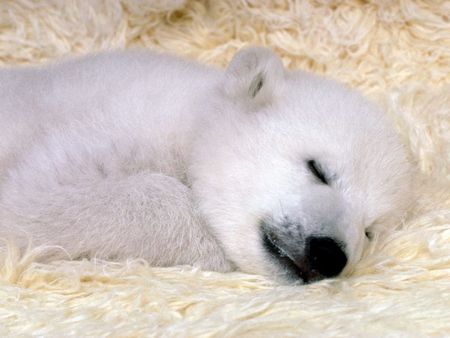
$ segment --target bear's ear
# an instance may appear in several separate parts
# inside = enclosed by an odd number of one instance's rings
[[[257,108],[270,103],[276,95],[277,90],[279,90],[284,76],[284,68],[279,57],[269,49],[262,47],[248,47],[241,50],[235,55],[226,69],[224,89],[227,96],[234,101],[239,100],[253,108]]]

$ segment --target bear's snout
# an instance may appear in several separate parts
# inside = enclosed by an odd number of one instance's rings
[[[324,237],[312,236],[304,239],[300,238],[296,241],[293,237],[288,240],[281,238],[271,231],[263,230],[263,244],[264,248],[272,260],[293,279],[297,280],[299,277],[305,284],[323,279],[337,276],[342,272],[347,263],[347,256],[342,247],[337,241],[330,237]]]

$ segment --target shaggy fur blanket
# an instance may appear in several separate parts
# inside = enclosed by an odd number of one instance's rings
[[[308,70],[335,78],[359,89],[382,106],[395,125],[417,167],[416,184],[417,202],[412,212],[403,223],[376,236],[353,275],[304,286],[279,285],[263,277],[238,273],[223,274],[200,271],[189,267],[153,268],[138,260],[119,263],[99,261],[57,262],[42,265],[34,261],[35,251],[20,253],[11,243],[0,255],[0,336],[103,337],[141,337],[145,336],[190,337],[286,337],[290,336],[381,337],[449,336],[450,329],[450,2],[417,0],[335,0],[226,0],[172,0],[168,1],[132,0],[1,0],[0,5],[0,66],[37,63],[71,54],[83,54],[111,48],[144,47],[167,51],[223,67],[238,48],[248,44],[268,45],[281,55],[286,66]]]

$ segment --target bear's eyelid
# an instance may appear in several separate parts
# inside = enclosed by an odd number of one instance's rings
[[[253,80],[250,85],[249,89],[249,93],[252,98],[254,98],[258,93],[261,89],[263,85],[264,81],[264,77],[262,73],[259,73]]]
[[[316,161],[311,159],[307,161],[307,166],[310,172],[319,180],[324,184],[328,185],[329,184],[328,179],[323,171],[323,169]]]

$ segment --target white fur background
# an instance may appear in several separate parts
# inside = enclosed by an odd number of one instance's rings
[[[300,287],[281,286],[261,277],[237,273],[223,274],[202,272],[188,267],[152,268],[139,260],[124,263],[92,262],[58,262],[48,265],[34,263],[32,250],[21,257],[13,246],[0,254],[0,336],[113,336],[135,337],[146,336],[239,337],[333,336],[337,337],[424,336],[449,336],[450,329],[450,1],[408,0],[339,1],[325,0],[209,1],[79,0],[1,0],[0,5],[0,62],[1,66],[36,63],[70,54],[83,54],[104,49],[142,46],[168,51],[224,67],[236,50],[245,44],[261,44],[273,47],[289,67],[306,69],[338,79],[358,88],[382,105],[396,126],[417,166],[417,205],[405,223],[375,239],[353,276]]]

